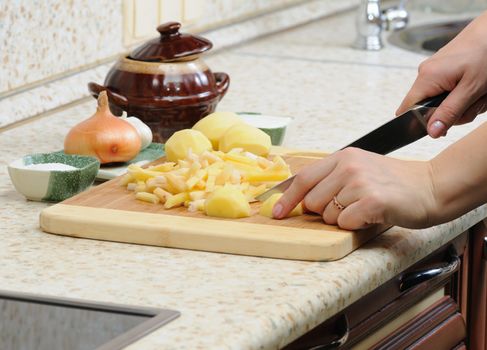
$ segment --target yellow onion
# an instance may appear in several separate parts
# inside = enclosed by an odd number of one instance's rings
[[[92,117],[78,124],[71,129],[67,135],[64,142],[64,153],[69,154],[90,155],[98,158],[102,164],[114,162],[124,162],[133,159],[139,152],[141,148],[141,138],[136,128],[128,122],[113,115],[109,108],[107,94],[105,90],[99,94],[97,111]]]

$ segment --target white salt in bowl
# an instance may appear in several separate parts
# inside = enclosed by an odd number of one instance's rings
[[[34,154],[25,156],[12,162],[8,166],[8,170],[10,178],[16,190],[30,200],[52,202],[59,202],[87,189],[94,181],[100,165],[99,160],[93,157],[74,155],[67,155],[62,152],[55,152],[53,153]]]

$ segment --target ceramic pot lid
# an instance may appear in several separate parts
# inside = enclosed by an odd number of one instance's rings
[[[208,40],[199,36],[179,32],[181,24],[177,22],[168,22],[158,26],[156,30],[160,33],[160,37],[150,40],[134,50],[128,57],[135,60],[144,61],[157,62],[172,61],[199,54],[212,48],[212,43]]]

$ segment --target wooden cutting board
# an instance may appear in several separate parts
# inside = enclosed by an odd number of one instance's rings
[[[68,236],[111,241],[236,254],[288,259],[318,261],[335,260],[343,257],[383,231],[386,227],[374,227],[366,230],[354,232],[343,230],[337,227],[324,224],[320,216],[306,215],[280,220],[274,220],[257,214],[261,203],[252,203],[252,217],[237,219],[225,219],[208,217],[201,213],[190,213],[184,207],[165,210],[162,206],[136,200],[132,192],[119,185],[119,178],[115,178],[60,203],[44,209],[40,215],[40,227],[44,232]],[[272,153],[282,155],[294,173],[300,168],[326,155],[325,153],[292,151],[276,147]],[[162,158],[154,163],[161,163]]]

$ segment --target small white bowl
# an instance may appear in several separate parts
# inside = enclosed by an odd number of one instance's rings
[[[87,156],[71,155],[67,155],[62,152],[53,152],[55,153],[34,154],[25,156],[12,162],[8,166],[8,170],[10,178],[16,190],[30,200],[52,202],[58,202],[68,198],[86,189],[93,183],[99,168],[100,163],[96,158]],[[42,164],[47,163],[59,163],[71,166],[75,168],[70,170],[60,170],[40,169],[30,168],[29,165]]]

